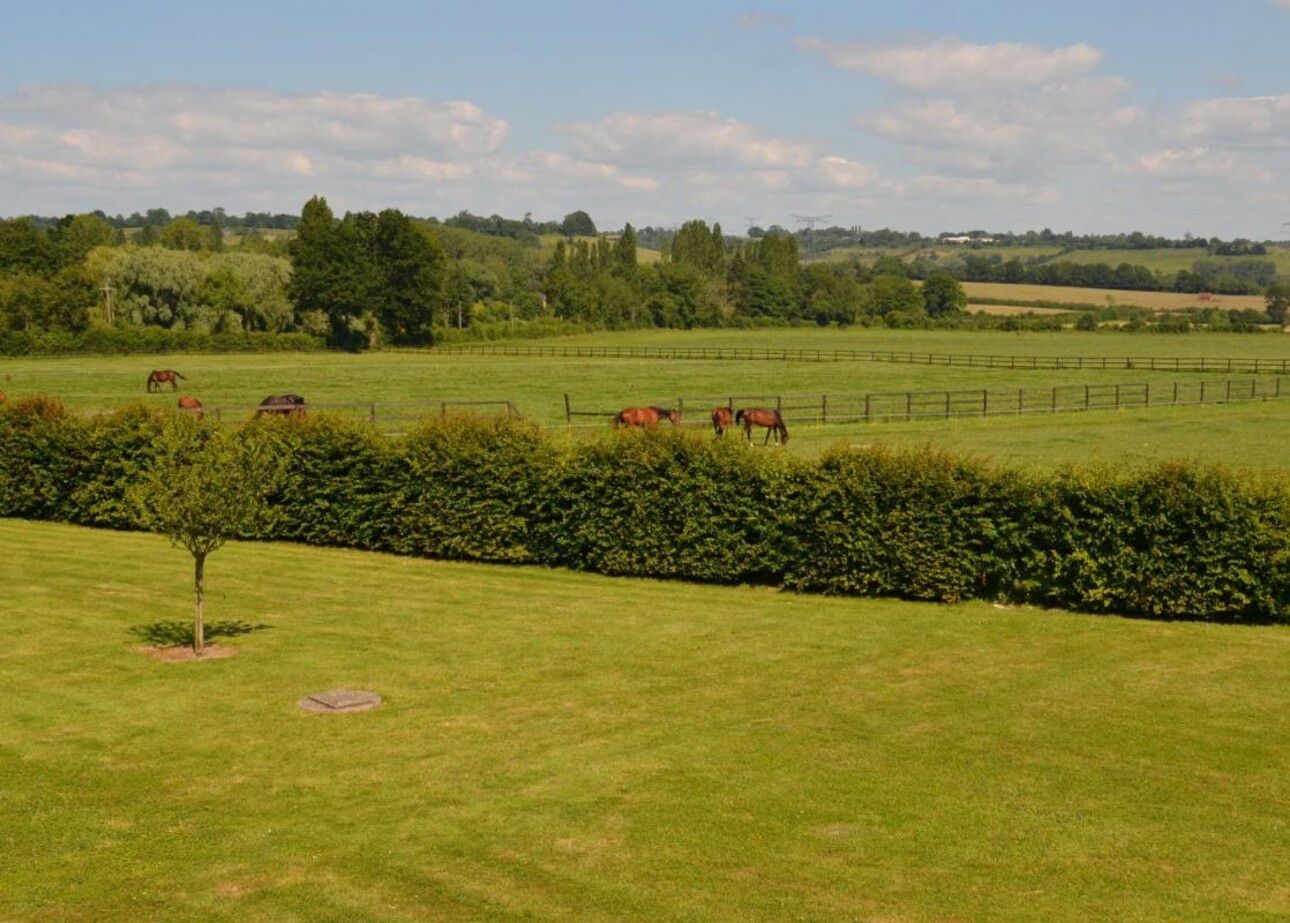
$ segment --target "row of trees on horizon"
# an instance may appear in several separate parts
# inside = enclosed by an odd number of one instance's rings
[[[482,218],[463,212],[445,221],[412,218],[395,209],[335,215],[324,198],[315,196],[298,216],[248,215],[238,223],[218,209],[175,217],[162,209],[112,219],[99,211],[52,220],[22,218],[0,221],[0,330],[83,330],[93,325],[146,326],[213,332],[262,331],[305,332],[349,348],[388,343],[428,344],[443,331],[560,323],[613,328],[777,325],[786,323],[924,325],[959,316],[967,303],[960,281],[1036,282],[1111,288],[1266,292],[1284,285],[1273,262],[1234,244],[1223,257],[1203,256],[1186,272],[1161,273],[1128,264],[1039,263],[970,247],[815,260],[803,258],[803,237],[775,227],[737,238],[699,219],[665,233],[628,226],[613,234],[601,234],[587,212],[575,211],[559,222]],[[544,235],[559,237],[554,247],[539,245]]]

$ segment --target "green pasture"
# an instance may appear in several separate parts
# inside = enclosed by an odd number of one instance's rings
[[[139,653],[140,637],[190,617],[191,560],[158,537],[0,519],[0,682],[8,692],[0,717],[0,920],[227,921],[685,920],[1264,921],[1290,916],[1285,876],[1285,778],[1290,765],[1290,630],[1139,621],[978,604],[949,606],[799,596],[760,588],[688,586],[525,568],[454,564],[286,545],[230,544],[207,565],[207,625],[233,658],[164,663]],[[330,688],[371,689],[385,699],[372,713],[318,716],[297,709],[300,697]]]
[[[241,420],[268,393],[298,393],[319,406],[351,405],[345,412],[362,416],[376,402],[379,414],[436,412],[436,407],[398,408],[409,402],[511,400],[524,415],[562,432],[565,425],[565,393],[576,411],[603,411],[604,417],[577,417],[574,433],[594,433],[607,426],[609,414],[625,406],[685,403],[687,424],[705,428],[710,406],[733,398],[737,404],[769,403],[796,395],[1026,389],[1149,382],[1162,389],[1174,381],[1219,381],[1235,375],[1112,370],[1019,370],[934,366],[907,363],[619,359],[462,355],[426,351],[350,354],[186,355],[0,360],[0,387],[10,394],[47,393],[83,410],[108,410],[138,401],[173,407],[175,393],[145,394],[144,381],[153,368],[176,368],[187,376],[180,390]],[[1182,457],[1263,467],[1284,467],[1290,400],[1274,402],[1140,410],[842,425],[793,422],[790,450],[812,452],[835,443],[932,443],[975,452],[1004,462],[1141,461]],[[1290,354],[1290,338],[1273,335],[1133,336],[1109,333],[992,333],[800,328],[759,331],[624,332],[592,334],[539,344],[888,350],[961,355],[1259,358],[1278,359]]]

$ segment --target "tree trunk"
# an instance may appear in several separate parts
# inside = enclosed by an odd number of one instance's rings
[[[201,656],[204,645],[203,605],[203,587],[205,554],[195,555],[195,608],[193,642],[193,650],[196,656]]]

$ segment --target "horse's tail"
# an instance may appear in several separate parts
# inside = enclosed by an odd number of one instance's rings
[[[186,380],[186,376],[182,375],[180,372],[172,370],[174,375],[180,379],[182,379]]]
[[[788,431],[780,411],[775,410],[776,426],[780,435],[781,444],[788,442]]]
[[[745,412],[742,408],[736,412],[734,419],[736,423],[742,424],[744,421]]]
[[[624,419],[623,412],[619,411],[612,416],[612,425],[615,427],[622,427],[624,424]]]

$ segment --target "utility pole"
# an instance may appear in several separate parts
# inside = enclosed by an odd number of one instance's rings
[[[830,215],[803,215],[793,214],[792,217],[807,226],[807,237],[809,253],[813,256],[815,252],[813,232],[816,223],[820,223],[831,217]]]
[[[105,284],[101,290],[105,293],[105,318],[108,325],[113,324],[114,320],[112,297],[112,293],[115,289],[108,283]]]

